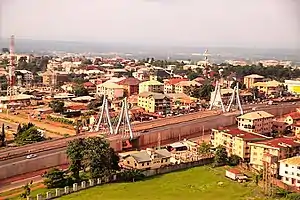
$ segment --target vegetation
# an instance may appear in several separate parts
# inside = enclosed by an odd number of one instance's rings
[[[238,165],[241,161],[242,160],[239,156],[235,155],[231,155],[228,159],[228,163],[230,166],[234,166]]]
[[[79,171],[88,169],[89,171],[90,177],[94,178],[103,177],[107,177],[112,174],[119,170],[119,164],[118,166],[119,159],[118,155],[114,151],[109,145],[107,141],[102,138],[98,137],[93,137],[91,138],[81,139],[77,139],[70,142],[67,148],[67,154],[70,161],[70,166],[69,170],[71,171],[74,178],[76,181],[79,177]]]
[[[248,199],[257,200],[266,200],[260,190],[260,188],[251,183],[246,183],[242,184],[225,178],[225,170],[222,168],[211,168],[207,166],[202,166],[181,171],[174,173],[170,173],[155,177],[142,181],[131,183],[121,183],[109,184],[96,187],[81,191],[80,192],[62,197],[60,199],[65,200],[70,199],[74,200],[79,199],[87,199],[91,200],[102,199],[110,199],[135,200],[146,199],[175,200],[181,200],[185,199],[192,200],[205,200],[209,199],[214,200],[244,200]],[[220,181],[223,185],[219,185]]]
[[[82,96],[86,96],[90,94],[89,93],[87,89],[85,88],[83,84],[76,84],[73,90],[74,91],[74,95],[78,97]]]
[[[214,166],[222,166],[227,164],[228,162],[228,158],[226,150],[223,146],[218,146],[216,149],[215,153],[214,162]]]
[[[119,178],[119,180],[126,182],[133,182],[141,180],[146,177],[144,175],[140,170],[132,169],[130,170],[125,170],[121,172],[118,174]]]
[[[31,188],[29,187],[32,185],[32,181],[31,183],[28,183],[24,186],[23,187],[24,191],[25,192],[21,193],[20,197],[23,198],[28,198],[26,197],[30,196],[31,192]]]
[[[72,181],[68,176],[65,171],[55,168],[42,175],[45,179],[44,178],[44,183],[47,188],[61,188],[67,185],[71,185],[72,183]]]
[[[14,142],[19,145],[24,145],[33,143],[38,142],[44,141],[45,139],[45,138],[37,128],[34,124],[30,123],[26,124],[25,124],[16,132],[18,133],[14,134]]]
[[[0,147],[6,146],[6,140],[5,131],[5,127],[3,123],[2,125],[2,129],[0,137]]]
[[[74,125],[74,122],[71,120],[65,118],[55,117],[49,115],[48,114],[47,119],[55,122],[65,123],[64,124]]]
[[[103,101],[103,97],[100,97],[99,99],[92,101],[87,105],[87,108],[90,110],[98,110],[101,105],[102,105]]]
[[[62,113],[64,110],[64,102],[62,101],[56,100],[54,100],[49,103],[49,107],[53,109],[52,110],[56,113]]]
[[[210,154],[211,146],[209,143],[203,142],[202,142],[199,148],[199,154],[202,155],[206,155]]]

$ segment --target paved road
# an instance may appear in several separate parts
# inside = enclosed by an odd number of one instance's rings
[[[46,155],[50,153],[54,153],[60,151],[63,147],[67,145],[67,142],[72,140],[76,138],[79,138],[91,136],[96,136],[100,134],[98,133],[88,133],[90,134],[86,134],[68,138],[63,139],[59,139],[42,143],[34,144],[16,148],[0,150],[0,158],[7,157],[8,154],[12,155],[17,154],[23,154],[20,156],[14,157],[10,159],[0,161],[0,166],[4,164],[11,164],[22,160],[26,160],[24,156],[28,154],[28,150],[29,151],[33,152],[37,150],[43,151],[39,153],[42,155]],[[149,133],[153,131],[159,131],[167,129],[171,127],[174,128],[178,127],[179,128],[183,126],[188,126],[190,122],[191,124],[191,118],[189,121],[183,120],[184,121],[179,123],[178,119],[177,119],[175,124],[171,123],[167,125],[161,126],[152,126],[156,128],[152,128],[147,132],[143,134],[145,134]],[[250,110],[254,107],[258,108],[273,107],[278,107],[276,106],[278,105],[265,105],[257,104],[259,105],[250,105],[245,107],[245,110],[250,109]],[[213,120],[212,119],[216,116],[214,115],[212,116],[208,116],[204,118],[203,117],[203,121]],[[115,136],[111,136],[107,138],[109,139],[113,139],[121,137],[117,135]],[[165,122],[157,121],[153,121],[152,123],[156,123],[165,124]],[[291,103],[284,103],[286,104],[279,105],[278,106],[282,106],[287,105],[291,105]],[[195,117],[193,117],[193,119],[198,119]],[[145,125],[149,127],[149,124]],[[197,113],[195,114],[202,115],[198,113]],[[161,121],[165,120],[167,119],[161,119],[163,120]],[[186,116],[182,116],[180,117],[184,117]],[[238,111],[235,112],[238,113]]]

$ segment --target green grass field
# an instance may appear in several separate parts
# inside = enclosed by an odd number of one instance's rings
[[[225,173],[224,168],[217,168],[213,169],[209,167],[205,166],[203,167],[199,167],[154,177],[143,181],[132,183],[122,183],[110,184],[96,187],[66,196],[59,199],[66,200],[72,199],[85,200],[150,200],[210,200],[267,200],[261,194],[260,189],[250,182],[242,184],[232,181],[224,177]],[[223,182],[222,186],[218,186],[218,182]]]

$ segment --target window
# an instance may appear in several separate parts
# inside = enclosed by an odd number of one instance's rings
[[[127,161],[127,164],[130,164],[130,161]]]
[[[149,164],[151,163],[147,162],[147,166],[151,165]]]
[[[288,164],[286,164],[285,167],[288,167]]]
[[[300,180],[297,180],[297,183],[300,183]]]
[[[288,174],[288,171],[285,171],[285,174]]]
[[[300,177],[300,174],[298,173],[297,172],[297,176]]]
[[[142,166],[144,166],[144,163],[142,163]]]
[[[285,180],[288,181],[289,181],[289,178],[286,177]]]

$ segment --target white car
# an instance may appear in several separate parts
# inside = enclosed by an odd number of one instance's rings
[[[29,159],[37,157],[37,155],[35,154],[29,154],[31,155],[27,155],[26,158],[27,159]]]

